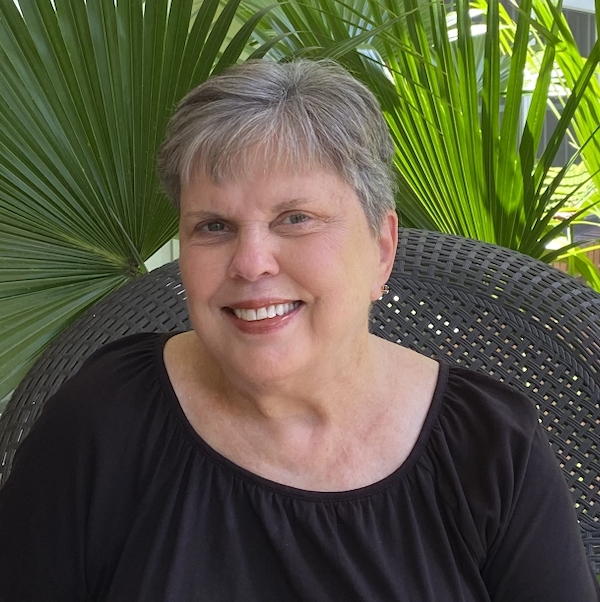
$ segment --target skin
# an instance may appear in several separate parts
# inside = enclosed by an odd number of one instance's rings
[[[431,401],[437,373],[437,363],[368,334],[368,307],[379,297],[393,265],[397,241],[397,217],[392,210],[385,216],[377,237],[369,226],[356,194],[339,176],[323,171],[302,174],[254,169],[245,178],[218,184],[198,173],[181,192],[180,265],[194,331],[171,338],[165,350],[165,361],[176,394],[189,421],[210,446],[231,460],[264,477],[293,486],[315,490],[337,490],[361,487],[382,478],[400,466],[415,444]],[[233,312],[280,305],[289,311],[284,315],[253,321],[242,319]]]

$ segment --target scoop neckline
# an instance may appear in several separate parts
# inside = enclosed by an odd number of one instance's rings
[[[449,373],[449,363],[438,360],[439,369],[431,403],[421,430],[413,447],[406,459],[398,468],[384,478],[365,486],[353,489],[337,491],[322,491],[306,490],[273,481],[238,465],[218,452],[205,441],[193,427],[187,418],[176,395],[167,371],[164,359],[164,348],[168,340],[181,332],[160,333],[155,341],[154,352],[154,359],[158,372],[158,377],[170,410],[190,441],[208,460],[234,477],[255,487],[285,496],[308,501],[352,501],[371,496],[392,487],[404,478],[421,457],[427,445],[439,414],[446,390]]]

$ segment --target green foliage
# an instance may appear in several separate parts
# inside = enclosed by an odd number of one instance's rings
[[[521,0],[513,22],[497,1],[391,0],[290,0],[270,6],[270,0],[114,0],[19,0],[19,8],[11,0],[0,4],[0,399],[12,389],[40,350],[82,311],[112,290],[145,271],[144,261],[176,233],[176,215],[158,186],[153,162],[170,112],[186,91],[232,62],[269,53],[271,58],[285,60],[292,56],[330,57],[339,61],[372,88],[382,103],[397,149],[395,161],[399,174],[398,210],[405,225],[450,232],[511,247],[548,261],[566,257],[571,267],[600,290],[600,276],[578,248],[561,238],[565,229],[598,208],[594,198],[576,202],[591,183],[600,191],[600,86],[596,77],[600,46],[597,41],[588,59],[582,59],[558,7],[549,0]],[[546,147],[540,148],[541,133],[558,66],[567,95],[558,125]],[[551,166],[560,144],[569,135],[580,148],[586,172],[573,187],[567,186],[575,162],[558,171]],[[555,220],[557,212],[571,210],[565,220]]]
[[[190,88],[239,58],[260,15],[251,15],[243,26],[231,27],[238,8],[238,0],[207,0],[194,12],[192,0],[113,1],[97,0],[19,0],[19,8],[11,0],[0,5],[0,400],[17,384],[25,369],[47,343],[88,306],[128,280],[146,271],[144,261],[176,233],[176,213],[159,189],[155,171],[155,153],[174,105]]]
[[[572,144],[579,148],[582,162],[568,171],[567,180],[578,180],[578,185],[569,192],[563,210],[571,214],[571,225],[585,225],[587,215],[594,214],[600,217],[600,119],[600,83],[596,77],[592,77],[586,86],[581,102],[574,113],[573,120]],[[556,48],[556,59],[558,84],[568,90],[574,89],[582,73],[589,65],[581,55],[573,36],[563,15],[550,10],[543,4],[534,4],[536,16],[540,23],[547,25],[556,19],[560,32],[560,40]],[[556,258],[567,262],[570,274],[583,276],[590,286],[600,290],[600,273],[584,254],[598,248],[598,244],[591,244],[583,250],[577,247],[567,249]],[[600,28],[600,18],[596,9],[596,24]],[[597,43],[591,53],[598,52]],[[560,197],[560,188],[555,196]]]
[[[284,34],[286,28],[294,28],[277,50],[282,54],[332,55],[345,64],[379,95],[394,137],[400,184],[397,207],[405,225],[440,230],[499,244],[551,262],[569,248],[548,250],[547,245],[561,236],[565,224],[552,221],[553,216],[568,199],[558,200],[553,196],[569,169],[560,170],[550,178],[550,170],[561,141],[567,137],[574,118],[581,119],[577,131],[583,147],[599,123],[595,113],[582,111],[592,104],[597,82],[594,76],[600,55],[600,45],[596,43],[587,61],[579,57],[578,69],[573,71],[568,82],[568,96],[558,125],[544,148],[539,146],[558,55],[566,69],[579,55],[574,43],[566,44],[566,26],[559,7],[547,0],[521,0],[514,23],[496,1],[476,3],[480,18],[472,3],[460,0],[451,5],[441,0],[394,0],[364,1],[306,0],[300,3],[290,1],[271,13],[259,32]],[[534,65],[536,70],[531,89],[525,77]],[[523,120],[522,106],[530,106]],[[566,223],[582,216],[576,213]]]

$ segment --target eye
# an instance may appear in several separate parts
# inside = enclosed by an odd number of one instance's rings
[[[230,240],[235,233],[235,228],[228,222],[222,219],[209,217],[207,219],[198,221],[193,227],[191,234],[196,244],[216,244]]]
[[[216,220],[212,220],[201,224],[196,229],[202,232],[209,232],[214,233],[219,232],[223,232],[227,230],[227,226],[224,222]]]
[[[293,213],[285,217],[282,221],[284,223],[295,224],[299,224],[304,222],[310,219],[307,215],[300,213]]]

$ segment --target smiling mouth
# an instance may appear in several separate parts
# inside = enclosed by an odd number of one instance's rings
[[[276,304],[263,307],[256,309],[233,309],[231,310],[237,318],[249,322],[263,320],[285,315],[290,313],[296,309],[301,303],[299,300],[294,302],[281,304]]]

